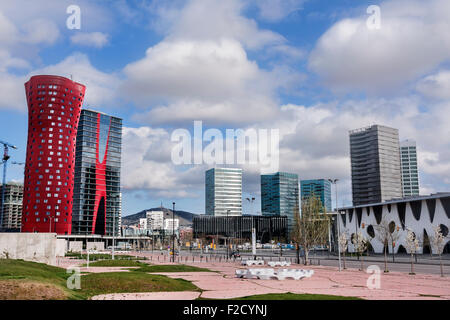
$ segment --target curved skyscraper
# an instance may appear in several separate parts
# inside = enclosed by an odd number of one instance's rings
[[[22,232],[55,232],[59,234],[71,234],[72,224],[72,214],[75,158],[74,160],[77,129],[86,87],[63,77],[50,75],[32,76],[25,86],[29,114],[28,127],[28,136],[24,184],[22,227]]]

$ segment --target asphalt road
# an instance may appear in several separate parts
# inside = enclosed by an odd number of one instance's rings
[[[424,256],[420,255],[418,258],[418,263],[414,263],[414,272],[418,274],[441,274],[440,264],[439,260],[436,256],[432,257],[428,255]],[[395,255],[396,262],[392,263],[392,256],[388,256],[388,262],[387,266],[389,271],[409,273],[411,271],[410,256],[406,255]],[[296,258],[296,254],[294,250],[283,250],[281,258],[278,250],[257,250],[257,256],[263,258],[270,260],[286,260],[294,262]],[[318,254],[311,253],[309,256],[313,265],[321,264],[319,265],[339,267],[338,256],[330,255],[326,252]],[[372,265],[377,265],[384,272],[384,257],[381,255],[373,255],[368,257],[363,257],[363,265],[364,269]],[[198,250],[191,251],[187,250],[180,251],[182,256],[190,255],[201,256],[199,255],[208,256],[221,255],[224,257],[227,253],[225,249],[218,249],[220,250],[205,252],[202,253]],[[359,269],[361,265],[356,257],[346,257],[346,267],[349,268]],[[450,276],[450,255],[443,255],[443,271],[445,276]],[[251,252],[241,252],[241,259],[253,258]],[[341,258],[341,265],[343,268],[343,258]]]

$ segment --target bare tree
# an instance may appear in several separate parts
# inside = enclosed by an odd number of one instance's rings
[[[389,240],[391,244],[392,250],[392,259],[394,263],[395,261],[395,249],[397,242],[400,238],[400,227],[395,224],[396,223],[392,221],[389,225]]]
[[[325,214],[326,210],[319,197],[313,196],[302,200],[302,211],[301,215],[295,207],[294,212],[295,222],[291,237],[293,242],[296,243],[298,249],[297,254],[299,262],[299,254],[300,246],[304,249],[304,264],[307,265],[309,251],[316,245],[325,245],[328,240],[328,234],[329,230],[328,226],[329,220],[328,216]]]
[[[410,274],[412,275],[416,274],[414,272],[414,261],[413,257],[417,252],[420,246],[419,244],[419,240],[411,229],[407,229],[407,234],[405,240],[406,249],[408,250],[411,256],[411,270]]]
[[[346,253],[348,246],[348,241],[347,232],[345,229],[340,235],[338,241],[340,250],[343,254],[343,268],[346,269]]]
[[[360,231],[353,237],[352,242],[353,244],[355,249],[360,257],[361,267],[360,266],[360,271],[364,270],[363,269],[363,260],[362,255],[367,248],[367,244],[368,242],[366,238],[363,235],[361,231]]]
[[[442,260],[442,256],[443,250],[445,246],[445,237],[443,234],[440,226],[433,227],[433,229],[434,233],[430,240],[430,243],[432,247],[439,256],[440,262],[440,266],[441,276],[444,277]]]
[[[390,237],[389,223],[385,217],[381,220],[381,221],[375,228],[377,232],[376,233],[376,238],[383,244],[384,258],[384,271],[385,273],[389,272],[387,265],[387,254]]]

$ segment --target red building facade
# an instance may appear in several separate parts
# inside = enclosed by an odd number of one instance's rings
[[[22,232],[54,232],[58,234],[71,234],[72,224],[72,215],[74,178],[75,148],[78,124],[85,93],[85,86],[60,76],[42,75],[31,77],[25,86],[29,114],[28,127],[28,136],[24,184],[22,224]]]

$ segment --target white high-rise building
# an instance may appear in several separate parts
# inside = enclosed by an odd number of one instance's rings
[[[207,215],[222,216],[242,216],[242,169],[238,168],[213,168],[205,172],[205,212]]]
[[[147,222],[147,218],[140,218],[139,221],[139,228],[145,230],[149,229],[148,228]]]
[[[147,211],[146,213],[147,225],[148,229],[153,231],[157,230],[161,230],[164,229],[164,215],[163,211]]]
[[[416,142],[413,140],[406,140],[400,143],[401,161],[402,175],[403,197],[415,196],[419,195],[419,185],[418,168],[417,155]]]
[[[167,233],[171,234],[173,229],[176,232],[174,233],[178,232],[179,226],[179,219],[165,219],[164,222],[164,230],[166,231],[166,235]]]

